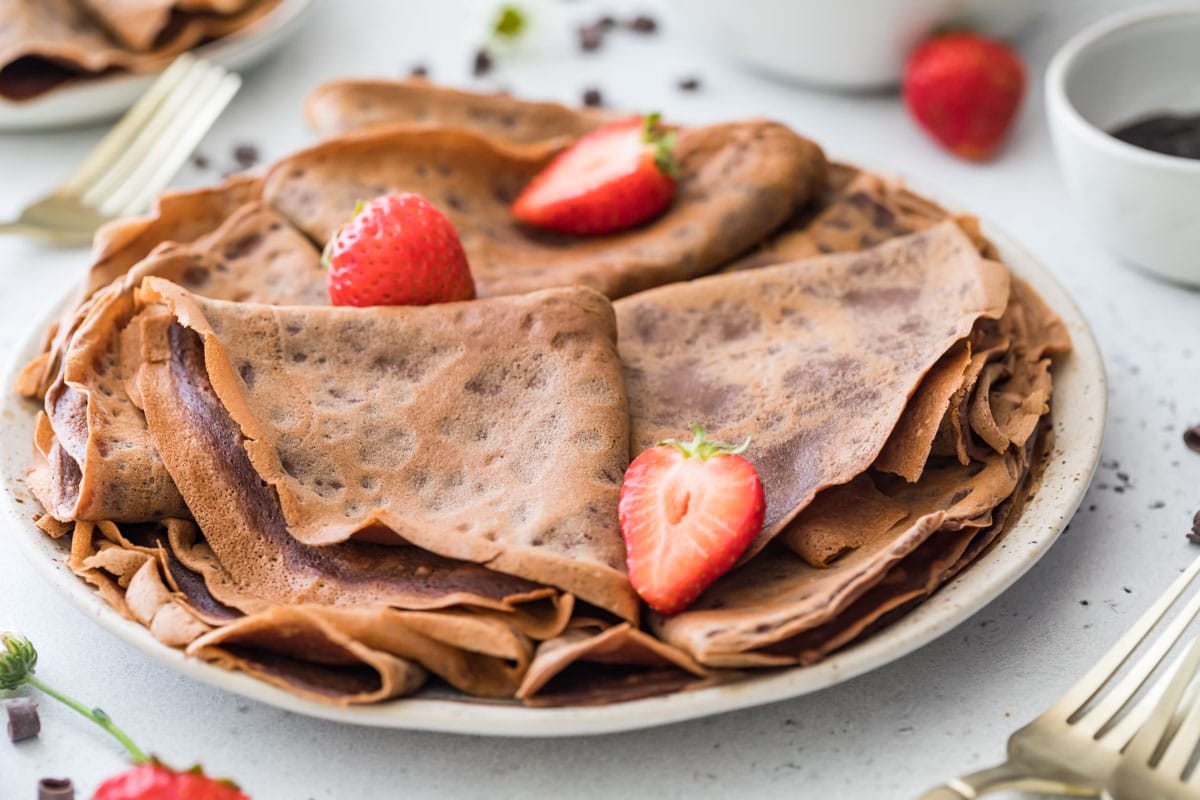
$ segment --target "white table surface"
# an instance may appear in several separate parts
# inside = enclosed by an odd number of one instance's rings
[[[600,53],[580,55],[569,41],[560,51],[503,60],[486,80],[471,79],[472,49],[458,2],[323,1],[296,40],[248,76],[244,89],[201,147],[212,166],[184,170],[179,185],[208,183],[233,166],[233,147],[250,142],[269,160],[314,140],[299,115],[305,91],[325,79],[350,75],[400,76],[420,61],[441,81],[575,102],[585,86],[598,86],[612,105],[662,110],[672,119],[700,122],[754,115],[776,116],[822,143],[831,153],[909,175],[1012,232],[1062,280],[1094,326],[1110,376],[1110,417],[1103,464],[1077,518],[1046,558],[1004,595],[960,627],[916,653],[829,691],[773,705],[643,732],[588,738],[512,740],[359,728],[301,717],[207,687],[173,672],[105,632],[47,585],[0,532],[0,627],[17,627],[36,643],[42,658],[39,675],[89,703],[101,705],[145,747],[180,766],[200,760],[214,773],[236,777],[255,798],[596,797],[911,797],[948,776],[998,761],[1007,735],[1050,703],[1106,649],[1177,572],[1200,552],[1184,539],[1200,500],[1200,457],[1182,446],[1181,430],[1200,421],[1200,295],[1134,273],[1101,249],[1074,212],[1052,159],[1039,81],[1051,53],[1074,31],[1124,2],[1057,0],[1019,42],[1034,80],[1015,135],[999,160],[984,166],[959,162],[936,149],[913,125],[894,94],[830,95],[770,81],[728,64],[691,37],[678,2],[559,2],[566,18],[587,21],[603,10],[654,10],[663,26],[659,37],[612,36]],[[46,699],[41,738],[15,746],[0,738],[0,799],[32,799],[40,776],[69,775],[86,798],[102,778],[125,767],[119,748],[91,724]],[[28,333],[29,321],[79,277],[88,260],[86,251],[54,251],[29,242],[0,238],[0,344],[7,353]],[[96,129],[0,137],[0,217],[69,173],[102,132]],[[686,95],[673,86],[679,77],[700,77],[702,90]]]

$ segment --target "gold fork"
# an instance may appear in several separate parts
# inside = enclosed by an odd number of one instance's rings
[[[98,144],[71,177],[56,190],[26,207],[15,221],[0,224],[0,233],[17,233],[38,237],[59,244],[86,244],[99,226],[112,219],[141,212],[167,185],[240,87],[240,76],[185,53],[177,58]]]
[[[1200,669],[1200,638],[1193,641],[1157,706],[1130,743],[1106,785],[1102,797],[1108,800],[1197,800],[1200,796],[1200,769],[1193,767],[1189,774],[1188,769],[1200,738],[1200,693],[1187,691]]]
[[[921,800],[969,800],[995,791],[1012,790],[1097,798],[1120,761],[1122,752],[1153,713],[1158,686],[1141,693],[1149,678],[1200,612],[1200,593],[1194,594],[1124,675],[1118,674],[1184,595],[1200,571],[1200,558],[1187,568],[1089,672],[1048,710],[1012,735],[1008,742],[1006,763],[957,778],[922,795]]]

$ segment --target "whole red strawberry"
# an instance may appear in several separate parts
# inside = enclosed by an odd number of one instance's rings
[[[233,784],[208,777],[198,768],[183,772],[176,772],[159,763],[152,762],[138,765],[105,781],[94,794],[92,800],[250,800],[249,796],[244,794]]]
[[[331,304],[344,306],[419,305],[474,299],[475,288],[465,253],[453,224],[436,208],[421,196],[409,192],[382,196],[360,204],[353,219],[341,228],[326,246],[324,260],[329,270],[327,283]]]
[[[1025,70],[1018,55],[1007,45],[972,33],[960,32],[936,37],[922,44],[909,59],[903,79],[903,92],[907,106],[920,125],[944,146],[961,157],[973,160],[986,160],[994,154],[1004,140],[1017,112],[1026,84]]]
[[[739,455],[749,443],[736,447],[708,440],[704,426],[692,425],[693,439],[687,443],[671,439],[641,453],[630,465],[625,474],[619,501],[619,521],[626,548],[628,573],[633,588],[650,607],[663,614],[673,614],[686,608],[715,580],[730,569],[760,531],[765,510],[763,488],[753,465]]]
[[[517,219],[528,224],[576,235],[602,234],[628,229],[660,214],[669,206],[675,194],[678,171],[674,156],[674,133],[659,130],[659,114],[616,121],[592,132],[558,156],[532,180],[513,204],[512,212]]]

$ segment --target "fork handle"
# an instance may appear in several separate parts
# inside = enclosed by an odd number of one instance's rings
[[[1032,776],[1024,766],[1010,762],[1001,765],[971,773],[934,788],[922,795],[918,800],[972,800],[983,795],[1006,790],[1060,795],[1074,797],[1099,797],[1100,788],[1060,782]]]

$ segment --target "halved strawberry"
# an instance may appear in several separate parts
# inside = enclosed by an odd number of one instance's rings
[[[602,234],[627,229],[658,215],[669,206],[674,196],[678,171],[674,156],[674,133],[660,130],[658,113],[614,122],[588,134],[558,156],[532,180],[513,204],[512,211],[516,218],[528,224],[577,235]]]
[[[641,453],[626,470],[619,503],[619,521],[626,548],[628,575],[635,590],[650,607],[666,615],[685,609],[717,578],[730,569],[761,529],[765,506],[763,488],[754,466],[740,455],[749,442],[736,447],[708,440],[704,426],[692,425],[693,437],[688,443],[670,439]]]

